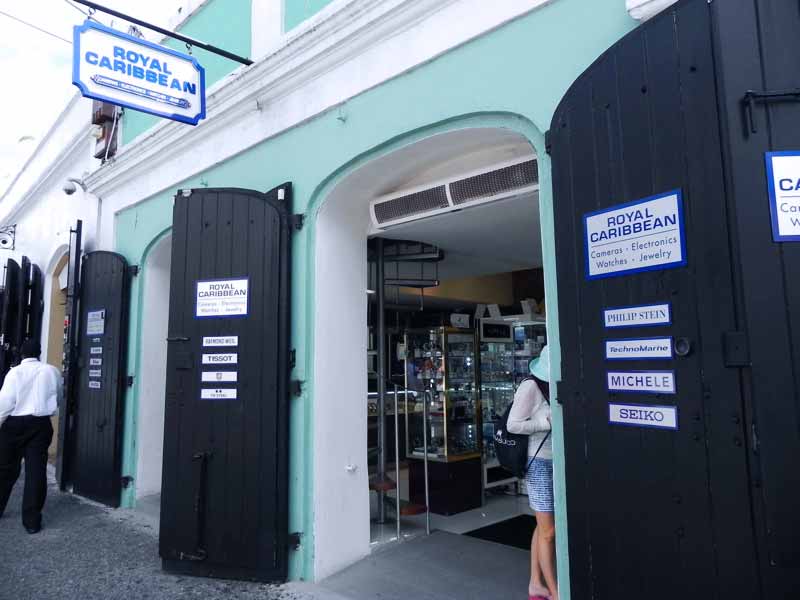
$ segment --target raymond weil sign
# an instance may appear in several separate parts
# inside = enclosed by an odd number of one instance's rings
[[[194,125],[205,117],[205,71],[193,57],[112,29],[91,21],[87,21],[82,25],[74,27],[73,82],[81,91],[83,96]]]

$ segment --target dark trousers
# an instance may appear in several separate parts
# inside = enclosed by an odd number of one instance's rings
[[[20,474],[22,458],[25,460],[25,479],[22,509],[22,519],[24,527],[35,528],[41,527],[41,512],[45,503],[47,489],[46,472],[48,449],[52,439],[53,433],[50,417],[21,416],[8,418],[0,429],[0,515],[3,514],[12,490]]]

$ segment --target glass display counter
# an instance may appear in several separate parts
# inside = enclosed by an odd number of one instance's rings
[[[515,392],[520,383],[529,376],[529,363],[531,359],[537,357],[546,343],[546,328],[544,320],[524,319],[517,317],[509,317],[502,319],[483,319],[479,326],[480,338],[479,384],[482,426],[483,489],[517,484],[519,480],[500,466],[494,452],[493,437],[505,413],[513,402]]]
[[[407,455],[409,459],[409,494],[412,503],[425,505],[425,471],[424,467],[425,441],[427,436],[428,473],[430,510],[436,514],[450,515],[476,508],[482,505],[480,413],[476,376],[475,336],[473,331],[450,328],[407,332],[405,345],[406,365],[406,386],[417,393],[416,397],[410,396],[405,408],[407,444]]]
[[[480,455],[479,421],[480,415],[476,379],[475,337],[473,332],[449,328],[407,332],[405,345],[406,359],[406,387],[418,393],[410,396],[405,408],[407,441],[408,458],[422,458],[424,454],[424,402],[428,403],[427,439],[428,443],[428,459],[432,461],[450,462],[474,458]]]

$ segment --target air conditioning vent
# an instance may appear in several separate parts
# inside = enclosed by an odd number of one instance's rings
[[[513,165],[450,183],[450,191],[453,204],[459,205],[483,198],[501,194],[538,183],[538,165],[534,159],[526,162]]]
[[[405,219],[412,216],[449,207],[445,185],[390,199],[374,205],[374,215],[378,224]]]
[[[372,222],[376,228],[381,229],[415,220],[500,200],[520,194],[537,191],[539,182],[538,164],[535,158],[526,157],[504,162],[481,170],[463,174],[459,177],[394,193],[371,201]]]

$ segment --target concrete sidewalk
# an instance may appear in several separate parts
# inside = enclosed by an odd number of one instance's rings
[[[158,550],[157,531],[133,511],[109,509],[68,494],[59,493],[51,481],[44,513],[44,529],[37,535],[28,535],[22,526],[20,511],[24,473],[15,487],[4,516],[0,520],[0,600],[42,600],[191,599],[214,600],[220,599],[299,600],[344,600],[334,592],[317,590],[314,586],[295,584],[280,586],[174,576],[162,572]]]

